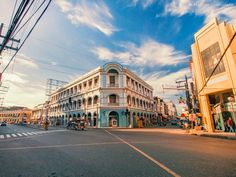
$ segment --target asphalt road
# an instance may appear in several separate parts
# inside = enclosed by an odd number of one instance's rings
[[[177,176],[196,177],[232,177],[236,176],[236,141],[187,135],[179,135],[154,132],[137,132],[121,131],[114,129],[90,129],[86,131],[77,131],[61,129],[50,129],[47,131],[18,126],[10,126],[6,127],[0,127],[0,135],[5,133],[10,134],[18,134],[34,132],[27,136],[7,137],[0,139],[0,177],[7,177],[75,177],[79,176],[104,177],[153,177],[151,176],[159,177]]]

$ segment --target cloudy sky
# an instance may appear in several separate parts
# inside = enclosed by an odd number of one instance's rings
[[[193,35],[205,24],[215,16],[222,20],[232,23],[236,23],[236,0],[120,0],[53,0],[49,8],[37,26],[3,76],[3,85],[9,87],[8,92],[0,95],[1,98],[4,97],[4,106],[17,105],[23,105],[32,108],[46,99],[45,92],[47,79],[51,78],[68,82],[93,69],[107,62],[114,61],[119,62],[127,67],[153,86],[154,90],[154,94],[167,99],[172,99],[176,102],[178,95],[185,95],[181,92],[174,92],[162,91],[162,85],[169,86],[174,86],[176,80],[183,79],[185,74],[189,75],[189,66],[188,62],[191,56],[190,45],[194,42]],[[0,22],[5,24],[4,32],[7,30],[16,0],[1,0],[0,11]],[[12,52],[8,51],[3,53],[1,61],[1,71],[12,55]],[[26,29],[20,33],[15,37],[24,38]],[[38,4],[43,1],[39,0]]]

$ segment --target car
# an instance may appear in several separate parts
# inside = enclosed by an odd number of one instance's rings
[[[7,126],[7,123],[5,122],[1,122],[1,126]]]

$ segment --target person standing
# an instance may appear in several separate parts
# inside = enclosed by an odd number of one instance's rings
[[[230,116],[227,122],[227,124],[229,128],[229,132],[234,132],[233,123],[233,121],[231,117]]]

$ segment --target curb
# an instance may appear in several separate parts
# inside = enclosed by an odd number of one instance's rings
[[[209,135],[205,134],[201,134],[197,136],[207,137],[216,138],[225,139],[232,140],[236,140],[236,137],[223,136],[219,135]]]

